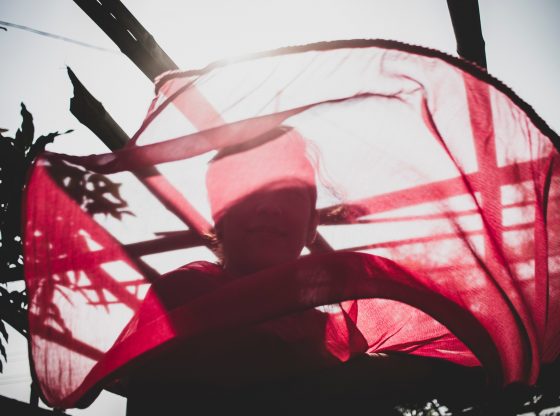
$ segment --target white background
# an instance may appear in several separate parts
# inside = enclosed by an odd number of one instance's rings
[[[455,40],[445,0],[344,0],[294,0],[272,1],[244,0],[158,0],[130,0],[123,2],[181,69],[199,68],[214,60],[279,47],[326,40],[362,38],[386,38],[425,46],[455,54]],[[105,153],[105,146],[72,116],[68,110],[73,88],[66,74],[66,66],[70,66],[85,85],[130,136],[139,127],[153,94],[153,84],[117,48],[101,30],[70,0],[0,0],[0,20],[67,37],[110,50],[106,51],[90,48],[10,27],[0,33],[0,127],[9,129],[8,135],[13,135],[20,124],[20,102],[24,102],[33,116],[37,135],[74,128],[74,133],[59,138],[48,150],[74,154]],[[560,131],[560,108],[556,98],[560,96],[560,24],[560,0],[479,0],[489,72],[509,86],[523,99],[556,131]],[[10,331],[7,362],[0,378],[0,394],[28,402],[30,380],[25,340],[14,331]],[[69,414],[124,415],[125,399],[105,393],[87,410],[70,410]]]

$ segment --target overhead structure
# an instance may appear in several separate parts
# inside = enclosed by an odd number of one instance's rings
[[[110,150],[114,151],[122,147],[129,141],[129,137],[124,131],[105,109],[103,105],[89,92],[77,77],[70,67],[67,68],[68,75],[72,83],[74,91],[74,97],[72,97],[70,104],[70,111],[80,122],[91,130]]]
[[[357,225],[366,228],[369,223],[412,221],[425,219],[423,216],[431,220],[448,216],[449,223],[455,227],[451,237],[450,234],[438,234],[434,231],[433,245],[435,250],[440,247],[441,242],[453,239],[458,240],[455,243],[464,243],[468,247],[474,260],[487,261],[490,267],[483,273],[477,269],[476,272],[488,280],[483,282],[489,287],[493,284],[505,293],[501,295],[495,294],[504,316],[520,327],[514,330],[515,325],[505,326],[511,328],[510,334],[493,331],[501,325],[495,325],[493,316],[487,316],[485,311],[476,310],[475,305],[469,309],[454,310],[447,301],[439,298],[440,292],[433,296],[437,302],[426,302],[423,306],[432,316],[445,310],[453,310],[455,317],[440,319],[442,321],[448,319],[449,327],[456,325],[453,329],[462,335],[459,339],[451,338],[453,335],[443,333],[444,338],[447,337],[454,343],[464,341],[476,353],[472,356],[469,351],[464,351],[465,360],[479,360],[492,369],[498,384],[504,379],[506,382],[521,380],[534,382],[539,370],[539,354],[549,358],[555,354],[555,350],[546,350],[543,345],[558,345],[555,339],[553,343],[549,338],[553,336],[549,334],[553,332],[551,329],[552,325],[543,318],[543,309],[536,307],[527,311],[522,303],[518,304],[518,294],[515,287],[511,287],[511,283],[507,280],[506,272],[501,268],[506,262],[508,267],[511,264],[523,263],[523,265],[528,261],[525,257],[533,254],[529,253],[529,243],[522,253],[509,254],[507,243],[501,238],[502,231],[511,232],[510,228],[502,230],[501,221],[496,222],[494,219],[501,218],[495,215],[495,210],[517,207],[518,202],[511,203],[511,206],[491,207],[491,204],[486,204],[485,201],[490,201],[494,195],[492,192],[500,186],[520,186],[519,180],[534,180],[539,185],[539,191],[534,191],[538,201],[542,194],[539,192],[551,184],[546,182],[555,179],[559,173],[550,171],[542,174],[546,176],[533,178],[529,174],[529,171],[541,171],[543,161],[547,161],[548,153],[539,156],[543,156],[534,160],[521,160],[523,158],[520,155],[519,158],[521,159],[512,161],[513,168],[507,169],[497,165],[488,165],[488,160],[481,148],[477,147],[480,144],[478,139],[493,128],[491,120],[478,115],[476,106],[473,103],[477,100],[488,98],[489,93],[503,101],[501,103],[505,108],[523,103],[510,91],[504,91],[501,86],[491,84],[494,82],[486,78],[486,74],[478,69],[476,71],[463,61],[456,59],[449,62],[449,68],[442,68],[441,70],[450,70],[455,74],[460,73],[463,78],[474,87],[468,97],[469,110],[473,115],[471,119],[465,118],[465,123],[473,122],[473,125],[480,130],[480,135],[469,139],[474,143],[475,154],[471,159],[466,158],[463,167],[462,162],[458,163],[460,172],[462,173],[461,180],[447,179],[447,172],[442,173],[442,180],[429,185],[430,187],[421,183],[413,191],[406,189],[405,192],[396,185],[394,193],[374,194],[370,199],[364,199],[353,204],[341,204],[340,210],[332,210],[330,205],[320,211],[324,226]],[[177,67],[153,38],[118,0],[98,0],[99,1],[74,0],[104,31],[119,47],[152,81],[160,74]],[[99,346],[98,350],[88,349],[85,344],[80,344],[78,337],[84,334],[72,334],[73,337],[68,336],[65,345],[63,337],[67,334],[55,331],[39,319],[44,315],[38,315],[35,322],[35,332],[49,335],[51,338],[45,337],[57,348],[66,348],[74,354],[78,353],[90,360],[99,360],[95,366],[90,369],[92,373],[84,372],[84,381],[71,386],[76,380],[70,380],[67,385],[76,390],[69,396],[50,397],[53,404],[57,399],[60,403],[67,405],[79,404],[82,394],[101,385],[102,378],[117,370],[117,363],[135,359],[151,348],[159,347],[175,336],[171,327],[168,334],[163,334],[168,337],[157,341],[160,344],[145,345],[145,350],[139,352],[138,342],[131,337],[138,334],[122,332],[115,344],[118,348],[121,341],[121,345],[125,345],[120,350],[116,347],[108,351],[105,344]],[[487,68],[477,0],[469,1],[447,0],[457,42],[457,51],[463,58],[476,63],[482,68]],[[130,253],[125,245],[120,245],[108,234],[87,218],[82,219],[80,216],[83,216],[75,207],[72,199],[76,196],[70,192],[67,193],[70,196],[63,204],[74,217],[91,227],[92,232],[87,237],[95,240],[97,237],[105,249],[102,252],[91,255],[89,242],[83,248],[81,261],[88,262],[87,265],[103,278],[96,280],[92,278],[94,284],[99,286],[98,304],[91,305],[109,307],[110,301],[102,298],[104,287],[100,287],[111,280],[105,270],[102,270],[95,257],[102,253],[107,259],[118,259],[127,262],[131,269],[134,269],[146,278],[148,277],[136,261],[130,261]],[[439,190],[444,190],[441,195],[453,196],[447,192],[456,192],[460,196],[472,196],[472,206],[466,204],[457,212],[454,211],[456,201],[448,201],[442,197],[446,210],[427,214],[420,210],[414,216],[400,218],[389,216],[386,218],[378,218],[374,216],[385,210],[392,214],[397,208],[410,207],[415,208],[430,191],[434,195],[440,195]],[[419,249],[415,246],[414,250],[412,249],[412,245],[423,241],[424,236],[409,235],[410,238],[392,241],[368,242],[367,245],[357,245],[351,247],[341,247],[341,251],[370,251],[382,248],[394,256],[393,260],[400,262],[410,267],[418,267],[420,261],[415,256],[419,253],[413,251]],[[418,107],[419,125],[426,129],[425,136],[430,139],[435,138],[436,148],[438,143],[449,140],[449,143],[444,143],[444,147],[448,146],[446,156],[452,155],[451,147],[459,146],[467,141],[458,139],[452,135],[456,134],[457,138],[464,132],[462,129],[459,133],[454,131],[450,137],[439,137],[439,132],[446,128],[453,128],[449,126],[444,121],[436,118],[440,115],[434,111],[430,113],[430,110],[435,110],[428,107],[438,100],[423,102],[423,107]],[[167,151],[166,143],[149,143],[157,151],[151,155],[148,155],[148,151],[134,149],[134,144],[128,146],[128,149],[121,153],[121,162],[131,164],[125,170],[134,174],[141,165],[135,165],[139,159],[132,156],[135,155],[146,156],[146,163],[151,168],[162,162],[173,162],[187,155],[177,155]],[[86,123],[100,137],[110,138],[104,142],[113,150],[123,147],[129,141],[127,136],[108,115],[100,117],[94,124],[90,121]],[[138,290],[132,294],[126,292],[133,292],[130,290],[131,285],[141,286],[143,282],[141,279],[124,283],[122,288],[111,282],[110,289],[115,297],[133,312],[139,308],[142,296]],[[97,100],[79,82],[71,71],[68,72],[75,87],[74,107],[73,114],[81,113],[81,116],[76,116],[81,120],[86,116],[83,114],[88,112],[83,110],[75,110],[81,99],[83,104],[89,102],[88,105],[93,105],[99,115],[104,113],[104,109]],[[197,107],[191,104],[198,102],[198,92],[187,88],[181,92],[186,97],[184,102],[191,105],[180,108],[181,102],[168,102],[163,107],[169,104],[168,109],[174,106],[184,112],[184,116],[191,117],[194,125],[198,120],[192,109]],[[36,168],[35,177],[36,182],[40,183],[41,181],[50,185],[50,181],[58,186],[65,181],[55,182],[61,178],[56,176],[57,170],[60,166],[55,166],[55,163],[63,160],[53,158],[52,169],[46,164],[47,168],[42,167]],[[523,111],[527,112],[523,117],[528,117],[528,120],[535,124],[532,127],[546,145],[546,150],[557,157],[549,142],[544,139],[548,133],[548,138],[552,138],[543,122],[521,106]],[[88,160],[84,165],[86,169],[92,168],[96,173],[103,172],[103,169],[108,169],[104,173],[117,175],[122,172],[115,170],[111,171],[102,156],[97,159]],[[460,219],[469,215],[480,215],[482,230],[463,229],[464,224],[456,218]],[[319,103],[311,102],[308,109],[298,104],[287,109],[285,114],[280,112],[278,114],[278,123],[289,118],[292,113],[304,112]],[[433,268],[430,275],[444,272],[443,267],[437,263],[443,260],[436,258],[430,259],[427,252],[423,258],[426,264],[420,265],[427,268]],[[426,284],[423,280],[423,274],[420,271],[416,277],[419,290],[416,293],[424,293],[428,299],[428,294],[433,295],[432,283]],[[217,127],[213,125],[195,126],[200,131],[193,133],[194,139],[200,139],[200,145],[209,146],[206,135],[200,133]],[[410,52],[406,46],[394,45],[390,43],[371,44],[372,50],[376,48],[396,50],[404,54]],[[377,290],[374,285],[368,286],[371,282],[365,280],[355,286],[365,295],[374,295]],[[166,93],[165,88],[169,87],[171,91],[176,86],[173,84],[173,76],[176,76],[180,84],[180,78],[176,74],[160,83],[159,92],[164,99]],[[230,125],[222,121],[223,125],[219,125],[225,137],[229,134],[233,144],[236,140],[245,140],[241,137],[237,137],[233,129],[229,130]],[[537,241],[546,231],[546,222],[541,218],[536,222],[534,235]],[[188,146],[193,146],[193,153],[199,151],[193,143],[187,143],[186,136],[177,138],[168,137],[170,142],[176,139],[186,146],[179,148],[186,153]],[[502,183],[480,180],[487,173],[500,172],[502,176],[499,177]],[[255,128],[257,132],[260,127],[251,125],[248,121],[262,116],[260,113],[250,114],[247,118],[238,120],[239,125],[246,123],[250,128]],[[475,261],[468,264],[445,264],[449,268],[464,268],[464,270],[476,269]],[[318,294],[314,302],[334,303],[339,299],[320,293],[324,297],[318,300],[321,297]],[[197,222],[190,222],[187,215],[185,222],[189,226],[189,229],[196,231],[196,234],[201,235],[204,228],[197,228]],[[61,251],[60,260],[54,265],[62,270],[67,266],[66,254]],[[483,248],[481,249],[477,245],[470,245],[470,237],[483,236]],[[122,350],[131,345],[138,349],[134,351],[135,356],[122,356]],[[471,172],[469,163],[476,158],[480,163],[478,164],[481,172]],[[33,283],[34,279],[39,282],[44,276],[38,266],[35,275],[30,275],[30,281]],[[322,103],[336,104],[341,98],[335,95],[327,97]],[[271,113],[268,118],[262,118],[271,126],[276,126],[277,119]],[[212,139],[216,141],[212,144],[216,149],[226,145],[218,140],[221,140],[218,134]],[[436,53],[413,50],[427,58],[440,56]],[[444,284],[438,281],[437,284],[442,284],[441,293],[449,298],[455,287],[451,287],[450,293],[445,292],[447,289]],[[544,292],[545,284],[544,279],[539,279],[539,295],[545,296]],[[155,177],[161,180],[159,171],[151,170],[149,175],[145,175],[144,178]],[[373,263],[364,269],[364,276],[380,265]],[[349,104],[356,104],[352,100],[359,95],[350,94],[344,98]],[[514,224],[515,231],[523,230],[528,226],[524,223]],[[39,293],[46,289],[37,284],[35,293],[44,297],[45,293]],[[108,356],[115,359],[106,366],[108,361],[99,357],[108,352]],[[84,242],[87,238],[82,234],[76,234],[74,237],[79,242]],[[61,288],[55,285],[62,285],[66,283],[54,282],[51,295]],[[515,342],[513,348],[508,341],[511,340],[513,335],[522,341]],[[63,163],[72,164],[83,161],[74,158]],[[539,267],[547,262],[543,254],[539,259]],[[488,337],[488,340],[473,335],[477,331]],[[322,48],[308,45],[309,51],[314,51],[314,53]],[[158,197],[158,185],[149,190]],[[526,275],[518,278],[521,283],[518,284],[525,285]],[[227,67],[222,70],[220,68],[215,69],[219,75],[220,71],[227,75]],[[522,201],[522,205],[534,202],[529,198]],[[420,347],[431,351],[429,342]],[[386,91],[377,91],[376,96],[383,97]],[[552,249],[557,249],[557,244],[551,245],[551,254],[557,254]],[[60,321],[58,324],[65,323],[63,315],[57,316]],[[488,86],[484,83],[485,80],[497,89],[488,89]],[[521,178],[516,177],[516,170],[520,166]],[[465,321],[473,326],[471,328],[463,328]],[[297,55],[298,51],[285,52],[287,55]],[[223,105],[224,114],[229,107],[221,102],[218,105]],[[327,87],[317,89],[319,95],[323,93]],[[337,257],[346,258],[347,253],[339,253]],[[225,322],[231,318],[230,316],[219,317]],[[387,149],[396,142],[387,141]],[[113,328],[114,332],[112,335],[118,336],[118,328]],[[52,366],[62,366],[66,364],[62,363],[52,363]],[[272,95],[271,102],[282,94]],[[367,97],[361,96],[358,98],[366,103]],[[340,280],[333,278],[331,283],[334,285]],[[37,237],[38,248],[42,242],[40,240],[40,235]],[[394,206],[389,201],[398,201],[395,203],[403,205]],[[91,286],[84,286],[84,291],[91,290]],[[172,211],[177,207],[164,205]],[[142,342],[147,342],[147,338],[138,337]],[[469,288],[473,293],[480,289],[478,288]],[[150,160],[149,157],[156,155],[157,160]],[[482,199],[481,205],[485,211],[478,204],[478,198]],[[41,192],[42,187],[36,186],[36,191]],[[206,74],[202,72],[196,76],[204,77]],[[471,323],[468,318],[473,316],[475,319]],[[483,121],[479,124],[474,123],[473,120]],[[399,175],[387,176],[392,178],[398,178]],[[538,269],[539,277],[544,270]],[[45,262],[51,261],[49,257],[45,257]],[[71,282],[76,287],[80,282]],[[239,76],[233,69],[231,74]],[[398,281],[396,271],[393,278]],[[520,146],[526,144],[520,139]],[[440,347],[434,343],[434,350]],[[326,56],[328,48],[323,48]],[[325,85],[333,85],[333,83],[325,82]],[[557,136],[553,137],[557,146]],[[456,163],[458,159],[449,158]],[[127,160],[127,154],[133,155]],[[493,209],[490,216],[487,211]],[[262,287],[269,287],[263,282]],[[349,260],[348,265],[355,264]],[[277,90],[284,92],[283,87]],[[489,105],[489,100],[483,102]],[[443,108],[453,108],[451,105]],[[408,232],[414,227],[408,227]],[[352,261],[362,257],[357,256]],[[465,172],[461,171],[466,165]],[[477,197],[474,191],[479,192]],[[240,321],[247,318],[243,316]],[[190,336],[190,334],[183,334],[184,336]],[[97,276],[92,272],[92,277]],[[511,254],[511,258],[505,258]],[[193,313],[193,316],[201,316]],[[363,339],[367,339],[367,333]],[[39,358],[42,351],[39,350]],[[66,374],[63,370],[60,374]],[[246,305],[240,305],[241,307],[246,307]],[[302,126],[302,129],[309,126]],[[384,264],[383,267],[390,267]],[[282,105],[287,105],[282,101]],[[557,197],[557,193],[552,196]],[[182,214],[179,212],[178,218]],[[431,264],[429,260],[434,260]],[[467,277],[467,272],[463,271]],[[314,288],[310,288],[310,293]],[[458,317],[463,319],[453,319]],[[170,250],[170,247],[164,248]],[[433,254],[436,250],[430,252]],[[242,308],[232,310],[241,310]],[[350,349],[353,354],[354,350]],[[93,216],[95,213],[90,213]],[[45,220],[48,223],[48,218]],[[353,46],[360,46],[360,45]]]
[[[163,72],[178,68],[171,58],[167,55],[150,34],[120,1],[116,0],[73,0],[77,5],[108,35],[126,56],[130,58],[139,69],[152,81]]]
[[[548,271],[548,260],[559,254],[557,205],[560,186],[556,148],[560,141],[519,97],[477,66],[436,51],[389,41],[344,41],[289,48],[230,63],[222,63],[197,72],[173,72],[158,81],[156,99],[138,133],[122,151],[83,158],[50,154],[36,164],[28,186],[28,199],[48,201],[43,208],[27,205],[27,254],[36,261],[25,270],[30,297],[32,349],[48,402],[71,407],[130,362],[141,363],[154,349],[160,351],[184,341],[197,342],[199,336],[254,323],[341,302],[347,306],[323,312],[332,330],[309,341],[319,349],[325,348],[341,362],[364,353],[402,352],[445,359],[466,366],[483,366],[496,387],[515,382],[535,384],[541,365],[555,359],[560,343],[555,334],[560,323],[556,309],[558,271]],[[208,298],[184,299],[143,315],[146,278],[126,246],[166,231],[184,229],[129,173],[155,166],[208,221],[214,225],[225,213],[263,188],[254,179],[255,172],[285,172],[290,184],[303,182],[287,155],[272,150],[254,161],[257,170],[222,169],[218,188],[208,177],[209,166],[220,162],[212,151],[247,154],[282,140],[300,142],[300,137],[313,144],[321,158],[320,166],[327,174],[316,180],[319,229],[337,251],[286,264],[291,272],[271,269],[207,294]],[[91,190],[90,181],[118,184],[126,201],[107,200],[106,192],[84,196],[71,180],[70,167],[84,173],[83,193]],[[163,273],[200,258],[181,253],[175,265],[159,256],[145,260]],[[224,204],[213,204],[212,196],[224,195],[236,188]],[[72,374],[55,387],[51,374]],[[319,323],[302,331],[312,337],[323,326]],[[345,191],[343,200],[331,194],[332,186]],[[186,288],[169,291],[173,294],[193,293]],[[217,93],[232,85],[237,88],[229,94]],[[94,341],[94,324],[103,329]],[[56,315],[56,326],[43,318]],[[104,217],[98,206],[112,209]],[[87,328],[76,323],[90,317]],[[222,163],[233,163],[233,156],[226,156]],[[54,207],[59,216],[53,220],[50,211]],[[52,272],[69,279],[52,279]],[[134,216],[118,216],[124,209]],[[276,173],[268,184],[278,184]],[[122,311],[119,321],[111,312]]]
[[[449,10],[454,31],[457,43],[457,53],[462,57],[472,62],[476,63],[483,68],[487,68],[484,39],[482,33],[479,9],[478,0],[447,0]]]

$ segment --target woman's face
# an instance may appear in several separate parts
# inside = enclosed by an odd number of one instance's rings
[[[298,258],[303,247],[312,241],[315,235],[317,222],[314,205],[315,201],[311,188],[300,185],[276,184],[265,189],[254,193],[233,205],[223,216],[217,228],[218,236],[221,240],[224,259],[224,265],[227,270],[237,274],[246,274],[294,260]]]

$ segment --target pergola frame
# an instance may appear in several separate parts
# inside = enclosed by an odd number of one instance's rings
[[[100,27],[129,59],[152,81],[163,72],[178,68],[171,58],[167,55],[152,36],[119,0],[73,0],[77,5]],[[157,239],[140,243],[124,248],[131,251],[138,267],[144,272],[147,277],[155,276],[156,272],[148,265],[139,259],[141,255],[172,249],[205,245],[212,249],[211,243],[203,237],[211,226],[185,199],[180,206],[172,203],[163,189],[149,180],[161,174],[153,167],[150,171],[135,172],[138,179],[172,212],[188,226],[188,231],[163,236]],[[130,139],[118,124],[79,80],[69,68],[68,73],[74,88],[74,96],[71,101],[70,111],[80,122],[91,130],[112,152],[126,145]],[[457,43],[457,51],[459,55],[485,69],[486,65],[485,46],[480,23],[480,15],[477,0],[447,0],[449,11]],[[330,245],[320,236],[309,249],[313,252],[331,250]],[[36,390],[32,386],[31,404],[39,405]],[[27,336],[26,328],[15,328],[20,332]]]

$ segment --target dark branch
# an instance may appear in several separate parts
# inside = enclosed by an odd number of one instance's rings
[[[87,127],[98,137],[99,137],[108,148],[113,151],[122,148],[129,140],[128,136],[108,113],[100,102],[94,98],[79,80],[71,69],[67,67],[68,74],[74,88],[74,95],[70,102],[70,111],[79,121]]]
[[[171,59],[161,48],[150,33],[143,27],[123,4],[117,0],[75,0],[73,1],[105,32],[125,55],[129,57],[140,70],[152,81],[160,74],[169,70],[177,69],[176,65]]]
[[[1,313],[0,317],[3,321],[7,323],[22,335],[27,338],[28,334],[27,311],[24,309],[19,307],[8,300],[8,296],[0,296],[0,309]]]
[[[462,57],[468,60],[476,63],[483,68],[487,67],[485,51],[485,42],[482,34],[479,9],[478,4],[478,0],[447,0],[449,10],[454,31],[457,43],[457,53]]]

